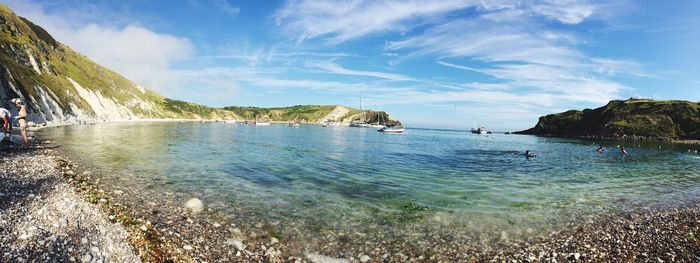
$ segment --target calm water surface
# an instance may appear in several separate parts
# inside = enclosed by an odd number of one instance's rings
[[[41,137],[59,142],[63,149],[79,161],[92,164],[105,184],[131,190],[139,198],[150,199],[164,192],[178,192],[178,203],[190,197],[199,197],[211,208],[254,222],[265,222],[275,226],[280,235],[292,240],[303,240],[311,244],[316,240],[325,240],[324,233],[350,232],[360,235],[379,235],[386,238],[414,238],[418,240],[428,235],[447,235],[484,244],[507,237],[535,235],[612,210],[639,207],[697,195],[700,184],[700,156],[686,151],[699,146],[667,145],[627,145],[630,155],[623,157],[613,148],[621,142],[604,142],[609,151],[599,155],[591,141],[543,138],[529,136],[494,134],[488,136],[449,131],[411,130],[405,135],[382,134],[368,128],[304,126],[295,128],[279,125],[262,127],[216,123],[142,123],[62,127],[43,130]],[[527,159],[522,154],[527,149],[537,152],[539,157]]]

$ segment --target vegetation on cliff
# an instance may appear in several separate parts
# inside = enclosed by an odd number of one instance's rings
[[[549,136],[572,137],[593,137],[643,139],[660,140],[695,140],[700,139],[700,103],[674,100],[627,99],[629,100],[614,100],[602,107],[594,109],[572,110],[561,113],[540,117],[536,127],[517,133]]]

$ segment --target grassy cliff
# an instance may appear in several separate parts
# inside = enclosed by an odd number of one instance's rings
[[[627,100],[614,100],[602,107],[594,109],[573,110],[541,117],[535,127],[518,133],[550,136],[569,137],[596,137],[642,139],[663,140],[671,140],[682,139],[695,140],[700,139],[700,103],[674,100],[660,100],[631,99]]]

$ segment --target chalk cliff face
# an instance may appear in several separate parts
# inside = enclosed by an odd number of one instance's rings
[[[6,7],[0,4],[0,106],[17,113],[16,107],[9,102],[13,98],[20,98],[26,103],[29,111],[28,121],[38,124],[115,121],[144,118],[236,118],[232,112],[167,99],[130,81],[116,73],[95,63],[55,40],[47,31],[25,19],[16,15]]]
[[[572,110],[565,112],[541,117],[535,127],[518,133],[527,134],[566,137],[596,137],[632,139],[667,140],[683,139],[692,140],[700,140],[700,103],[684,101],[670,101],[633,99],[623,101],[619,100],[610,101],[606,106],[594,109],[586,109],[582,111]]]

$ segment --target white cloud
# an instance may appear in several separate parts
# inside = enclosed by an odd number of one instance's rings
[[[227,13],[234,16],[238,15],[240,12],[240,7],[233,5],[227,0],[217,0],[213,3],[215,3],[217,7],[218,7]]]
[[[480,73],[496,79],[500,90],[508,90],[513,94],[529,94],[533,93],[548,94],[559,99],[576,102],[603,103],[618,96],[621,91],[629,88],[624,85],[609,79],[617,75],[623,74],[648,77],[636,62],[602,58],[590,58],[576,48],[574,38],[565,33],[551,33],[543,35],[541,31],[530,31],[530,24],[505,26],[487,19],[478,18],[469,20],[455,20],[427,30],[423,33],[398,41],[387,43],[385,50],[391,52],[403,51],[408,53],[407,57],[426,56],[436,56],[440,58],[437,63],[444,66]],[[460,61],[463,63],[455,63],[450,61]]]
[[[83,25],[74,25],[62,15],[46,14],[39,5],[26,2],[10,2],[11,7],[20,15],[43,27],[59,41],[69,46],[74,50],[87,56],[96,62],[121,74],[140,85],[163,92],[167,92],[168,88],[176,82],[173,77],[171,66],[174,62],[190,58],[194,51],[194,48],[188,39],[167,34],[158,33],[138,25],[130,25],[120,28],[99,25],[94,23]]]
[[[370,71],[354,70],[341,67],[336,64],[329,62],[319,62],[317,63],[307,63],[308,65],[324,70],[325,72],[344,75],[357,76],[371,77],[390,80],[395,81],[410,81],[415,80],[414,78],[404,75],[399,74],[382,72]]]
[[[278,10],[275,16],[278,25],[281,25],[298,40],[302,40],[324,36],[332,43],[339,43],[367,35],[382,32],[408,30],[417,23],[407,24],[407,20],[422,19],[467,7],[481,1],[450,0],[446,1],[428,1],[424,0],[402,1],[352,1],[348,2],[334,1],[327,1],[304,0],[300,1],[289,1],[282,9]]]
[[[570,24],[577,24],[583,22],[583,20],[591,16],[595,10],[595,6],[588,3],[572,0],[562,0],[556,1],[551,0],[547,1],[543,1],[542,3],[536,4],[531,9],[536,13],[552,19],[555,19],[563,23]]]
[[[581,0],[547,1],[526,1],[512,0],[492,1],[470,0],[446,0],[442,1],[424,0],[391,0],[381,1],[367,0],[345,1],[321,0],[289,0],[274,16],[278,25],[294,38],[300,41],[315,38],[324,38],[328,43],[336,44],[374,34],[388,32],[407,32],[422,25],[439,23],[443,21],[442,17],[453,12],[462,11],[473,8],[482,14],[484,18],[499,22],[508,22],[517,21],[529,16],[540,16],[555,20],[565,24],[578,24],[589,18],[593,17],[601,8],[602,4]]]

